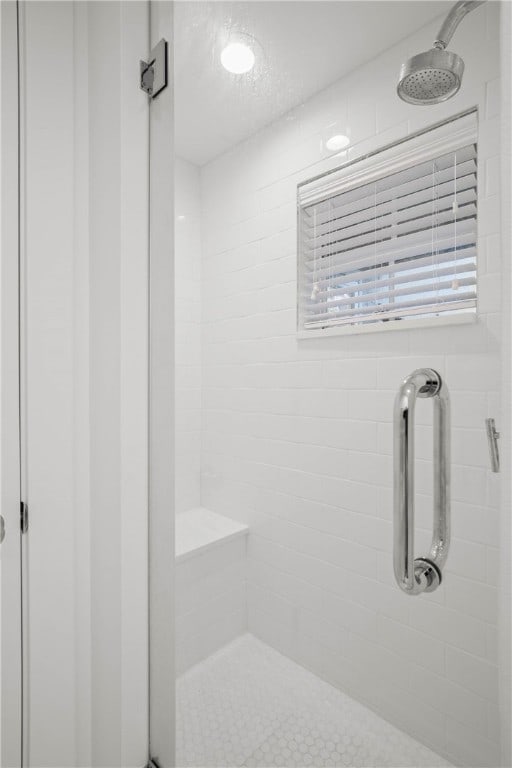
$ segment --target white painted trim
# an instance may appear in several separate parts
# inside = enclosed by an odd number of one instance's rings
[[[120,262],[120,436],[121,552],[121,687],[121,765],[128,767],[142,766],[147,757],[148,731],[148,562],[147,469],[148,384],[146,362],[148,358],[148,196],[149,131],[147,98],[139,88],[132,66],[124,66],[123,62],[137,64],[140,57],[144,55],[149,32],[149,4],[143,0],[124,0],[120,3],[121,65],[119,69],[120,151],[120,246],[123,257]]]
[[[369,157],[353,162],[299,187],[296,195],[301,208],[350,188],[363,185],[407,168],[412,165],[424,162],[462,147],[477,140],[477,111],[404,141],[383,149]]]
[[[353,335],[391,331],[409,330],[422,328],[437,327],[441,326],[474,324],[478,322],[477,314],[473,312],[468,312],[463,314],[437,317],[399,320],[391,320],[387,322],[374,323],[363,325],[346,325],[308,331],[297,331],[297,339],[302,340],[321,338],[332,336]]]
[[[6,534],[0,550],[1,654],[0,668],[1,746],[0,762],[2,766],[20,765],[21,719],[21,639],[20,626],[21,604],[19,514],[19,486],[20,482],[18,412],[18,230],[17,119],[16,28],[16,3],[3,1],[0,5],[1,24],[0,65],[1,89],[1,147],[0,152],[1,174],[1,202],[0,225],[1,249],[0,274],[1,294],[0,298],[1,318],[1,427],[0,431],[1,477],[1,512],[5,520]]]
[[[91,595],[90,571],[91,565],[90,484],[90,381],[89,376],[90,364],[89,331],[90,325],[89,234],[89,81],[88,77],[89,61],[88,7],[86,3],[75,3],[73,18],[74,43],[73,48],[74,68],[73,79],[74,137],[74,212],[73,235],[74,240],[73,267],[73,391],[74,408],[73,450],[75,458],[73,492],[74,513],[75,605],[75,653],[76,675],[75,703],[76,711],[76,759],[78,765],[92,765],[92,741],[91,726],[92,714]]]

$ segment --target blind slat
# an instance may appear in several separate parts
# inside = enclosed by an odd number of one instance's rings
[[[333,202],[323,216],[316,211],[304,216],[303,224],[308,234],[315,228],[317,235],[328,233],[338,220],[342,219],[348,223],[354,223],[360,220],[363,221],[374,216],[374,211],[384,214],[392,210],[393,206],[399,209],[413,204],[415,200],[422,202],[426,199],[431,199],[432,193],[431,187],[424,186],[422,180],[417,180],[413,183],[408,184],[406,190],[397,190],[397,195],[395,199],[381,199],[372,192],[362,200],[346,205],[335,206]],[[476,165],[474,160],[471,164],[471,173],[461,174],[457,179],[456,188],[458,193],[476,186]],[[438,183],[438,193],[441,197],[453,191],[454,187],[453,176],[453,169],[450,169],[451,178],[447,178],[449,172],[445,172],[445,179],[442,183]],[[348,219],[353,216],[353,222]],[[458,169],[459,174],[462,169]]]
[[[422,298],[400,302],[393,302],[382,306],[377,313],[376,307],[345,309],[341,317],[359,316],[362,317],[379,314],[385,316],[400,314],[405,309],[411,307],[426,306],[433,307],[438,305],[439,309],[434,311],[444,311],[443,306],[449,303],[455,307],[459,304],[471,299],[476,299],[476,292],[470,290],[469,292],[461,293],[458,299],[454,300],[453,296],[448,295],[435,297],[436,300],[427,302]],[[325,321],[329,320],[334,316],[328,313],[322,313],[315,317],[315,321],[324,321],[322,324],[325,325]]]
[[[432,161],[415,166],[410,167],[396,174],[392,174],[381,179],[374,183],[365,184],[343,192],[338,195],[332,194],[325,200],[314,203],[320,214],[324,211],[329,211],[331,206],[341,202],[345,204],[356,203],[356,210],[358,201],[366,197],[369,193],[373,195],[377,192],[377,203],[396,196],[400,196],[414,190],[406,188],[408,184],[420,183],[422,187],[426,185],[423,180],[426,175],[431,179],[433,169]],[[476,174],[476,147],[474,144],[457,151],[457,164],[460,168],[460,176],[467,175],[469,167]],[[436,161],[434,168],[438,175],[437,183],[453,178],[452,168],[453,164],[453,153],[449,153]],[[308,210],[313,206],[308,206],[304,209],[307,216]]]
[[[314,247],[314,243],[309,243],[308,250],[313,250],[316,258],[325,258],[348,250],[394,238],[399,238],[411,233],[423,231],[429,232],[443,224],[453,224],[455,219],[452,209],[447,209],[434,213],[426,213],[415,218],[405,220],[379,229],[377,221],[374,230],[340,237],[336,242],[327,244],[319,247]],[[459,222],[465,219],[476,219],[476,203],[469,203],[459,207],[457,218]]]
[[[333,327],[339,325],[359,324],[387,320],[397,320],[404,319],[408,317],[426,317],[446,313],[454,313],[474,308],[477,293],[473,292],[468,294],[465,298],[456,302],[448,301],[442,303],[422,304],[420,306],[398,307],[394,307],[386,311],[373,312],[372,314],[362,315],[358,317],[353,315],[347,316],[341,316],[328,322],[324,320],[322,321],[308,322],[304,324],[304,328],[313,329]]]
[[[343,252],[328,258],[314,260],[313,258],[304,259],[304,266],[317,277],[346,273],[359,268],[365,268],[391,262],[397,263],[405,259],[411,259],[432,254],[432,245],[437,258],[442,258],[445,253],[452,254],[454,250],[453,231],[453,224],[439,227],[436,242],[432,242],[431,233],[419,232],[413,233],[398,240],[389,240],[352,251]],[[471,219],[457,223],[457,244],[459,248],[466,246],[474,246],[476,242],[476,230],[475,221]]]
[[[329,244],[337,242],[360,232],[369,231],[375,239],[380,239],[381,232],[394,225],[412,221],[418,221],[424,217],[438,215],[447,211],[451,213],[450,220],[455,218],[453,211],[453,194],[443,196],[433,202],[431,198],[431,191],[428,190],[429,198],[416,201],[408,198],[408,206],[386,212],[375,211],[373,217],[369,217],[367,211],[365,217],[353,223],[344,218],[334,224],[331,230],[320,235],[316,229],[308,234],[308,241],[310,249],[318,249],[324,246],[328,248]],[[460,210],[463,214],[461,207],[476,201],[477,196],[475,186],[458,192],[456,200]]]
[[[415,283],[422,281],[432,281],[433,277],[437,279],[448,276],[455,280],[461,275],[472,272],[476,272],[476,261],[469,261],[465,263],[452,264],[446,267],[440,268],[436,265],[428,264],[428,270],[410,273],[420,266],[416,263],[404,273],[393,273],[393,277],[382,279],[374,279],[375,272],[372,272],[370,278],[366,272],[368,282],[356,287],[351,283],[340,283],[339,287],[328,290],[321,290],[322,286],[316,283],[320,289],[316,296],[315,302],[311,301],[311,306],[319,307],[324,299],[328,304],[327,297],[334,291],[339,294],[344,291],[348,293],[365,289],[369,292],[373,288],[377,288],[384,293],[383,289],[387,286],[400,284]],[[309,294],[304,292],[303,297],[309,305],[312,284],[310,284]],[[389,274],[389,268],[383,268],[377,275]],[[324,282],[325,286],[330,287],[330,283]]]
[[[359,296],[348,296],[318,303],[308,302],[306,309],[307,312],[314,306],[316,310],[312,313],[317,317],[322,314],[322,310],[334,308],[338,309],[356,304],[360,305],[372,302],[386,304],[391,299],[402,296],[409,296],[422,293],[426,296],[430,293],[438,294],[443,291],[452,290],[452,299],[456,295],[452,288],[453,278],[449,280],[440,280],[430,287],[425,285],[409,286],[398,288],[393,288],[389,285],[389,290],[378,290],[370,291],[366,294],[362,292]],[[472,285],[476,285],[476,274],[470,277],[462,278],[457,280],[459,287],[466,287]],[[328,318],[330,313],[325,313]]]

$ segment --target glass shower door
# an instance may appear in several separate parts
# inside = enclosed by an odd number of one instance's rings
[[[148,553],[149,593],[149,753],[150,767],[169,768],[174,765],[175,749],[174,648],[174,525],[173,506],[174,484],[174,445],[173,426],[174,382],[173,378],[174,344],[172,333],[174,318],[174,295],[173,224],[172,212],[174,187],[173,180],[173,146],[174,118],[172,94],[173,52],[173,7],[171,2],[151,2],[150,19],[150,49],[163,39],[167,42],[166,51],[170,85],[149,102],[150,247],[149,252],[149,490],[148,523],[149,544]]]
[[[507,675],[509,605],[503,577],[510,559],[507,493],[511,470],[504,457],[498,474],[491,462],[486,423],[494,418],[503,457],[509,453],[510,271],[501,219],[511,168],[502,173],[511,138],[502,127],[502,78],[510,77],[500,53],[508,4],[472,3],[449,45],[466,63],[461,90],[451,70],[437,80],[420,70],[429,54],[405,64],[434,41],[449,8],[434,2],[183,2],[175,7],[176,353],[176,567],[177,751],[179,764],[212,766],[497,765],[510,734],[500,676]],[[394,439],[394,407],[400,389],[409,394],[396,416],[407,437],[415,430],[415,460]],[[450,429],[425,396],[447,390],[451,400]],[[396,92],[401,70],[419,103],[405,103]],[[410,495],[392,489],[394,455]],[[415,481],[413,538],[411,486]]]

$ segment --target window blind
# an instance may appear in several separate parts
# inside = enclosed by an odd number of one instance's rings
[[[408,158],[407,167],[356,186],[344,183],[342,192],[337,193],[330,181],[328,198],[320,194],[313,202],[301,203],[299,195],[299,257],[298,308],[299,330],[314,330],[335,326],[386,322],[414,317],[434,317],[446,312],[476,311],[477,173],[477,149],[475,141],[414,163]]]

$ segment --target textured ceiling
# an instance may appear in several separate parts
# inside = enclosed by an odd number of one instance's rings
[[[270,123],[289,110],[447,11],[452,3],[435,0],[359,0],[353,1],[297,0],[252,2],[175,2],[175,78],[176,150],[179,155],[197,164],[202,165]],[[220,51],[233,31],[248,34],[256,41],[256,67],[247,75],[235,76],[225,71],[220,63]],[[425,49],[433,41],[425,39]]]

